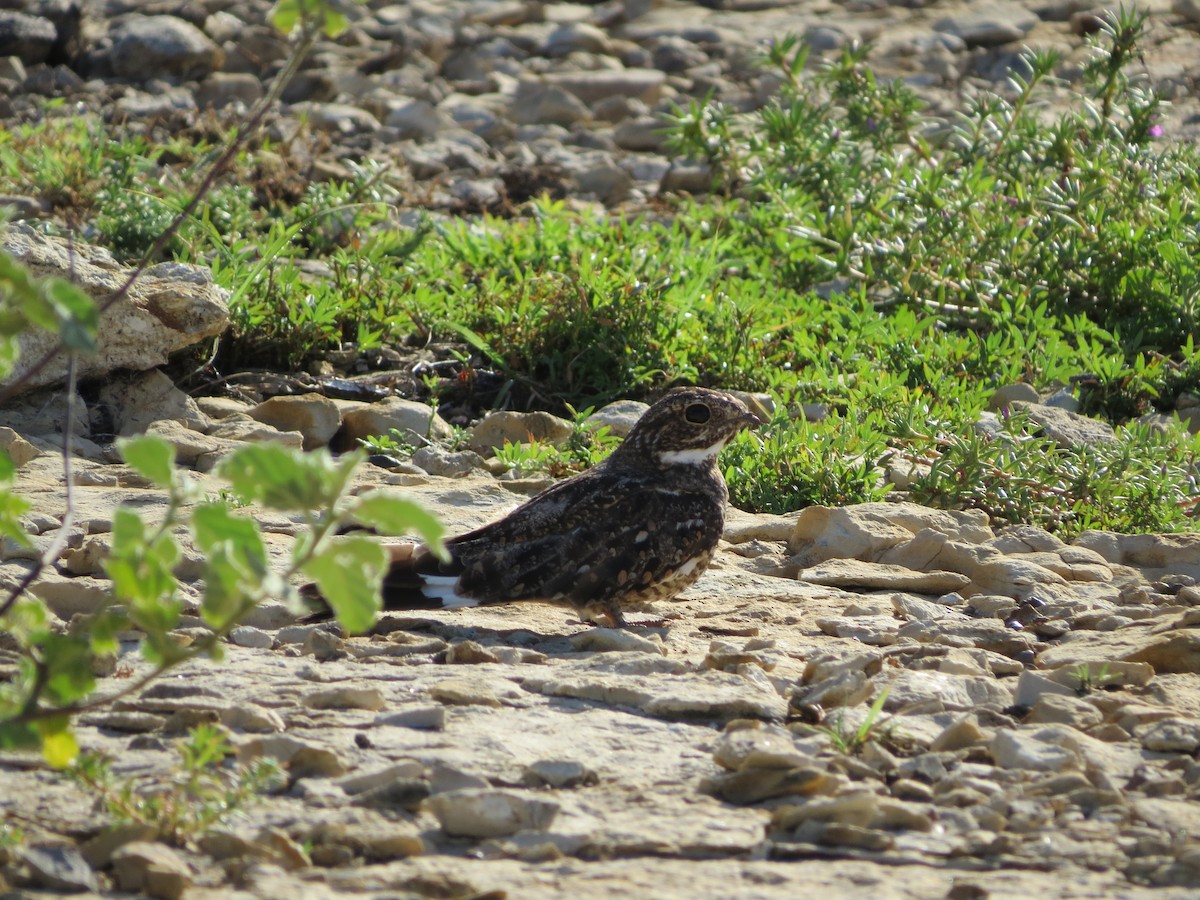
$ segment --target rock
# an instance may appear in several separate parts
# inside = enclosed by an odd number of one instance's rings
[[[890,691],[884,709],[890,711],[920,712],[951,711],[969,711],[981,708],[1003,709],[1012,703],[1012,692],[992,676],[958,676],[936,671],[908,671],[900,672],[890,683]]]
[[[1146,663],[1157,673],[1200,673],[1200,629],[1187,628],[1157,632],[1144,628],[1125,628],[1110,632],[1072,632],[1069,640],[1043,652],[1038,658],[1039,664],[1047,668],[1058,668],[1090,664],[1094,675],[1103,673],[1103,666],[1110,661]]]
[[[493,449],[507,444],[544,443],[560,446],[568,441],[574,433],[574,426],[568,421],[542,411],[526,413],[503,411],[496,411],[487,414],[471,431],[468,446],[477,453],[489,457]]]
[[[304,706],[314,709],[361,709],[375,711],[382,710],[386,704],[383,694],[378,688],[349,686],[343,686],[310,693],[303,697]]]
[[[599,780],[597,773],[585,764],[574,760],[547,759],[537,761],[526,767],[521,777],[521,782],[528,787],[572,788],[597,784]]]
[[[665,679],[662,675],[637,675],[612,672],[605,663],[607,657],[619,654],[607,654],[598,661],[572,667],[561,666],[549,673],[525,676],[524,688],[550,696],[570,697],[638,709],[649,715],[669,720],[698,721],[726,721],[738,718],[781,720],[786,712],[786,702],[769,684],[751,680],[745,676],[709,670],[701,673],[682,673]],[[633,654],[651,661],[655,658],[647,654]]]
[[[9,9],[0,9],[0,57],[12,57],[27,65],[36,65],[46,62],[58,37],[53,23],[45,18]]]
[[[213,72],[201,82],[195,93],[195,103],[199,109],[213,108],[219,111],[236,104],[247,110],[262,99],[264,88],[262,80],[248,73]]]
[[[447,440],[453,435],[450,426],[427,405],[394,397],[370,404],[356,404],[342,407],[342,432],[340,436],[348,442],[347,448],[353,448],[358,440],[379,435],[389,435],[394,428],[409,440],[416,443],[426,440],[436,441]]]
[[[137,81],[173,75],[181,79],[202,78],[221,67],[225,55],[204,33],[190,23],[174,16],[160,15],[151,16],[133,15],[123,19],[111,29],[112,48],[107,58],[116,76]]]
[[[40,451],[14,430],[7,427],[0,427],[0,450],[3,450],[16,468],[20,468],[42,454]]]
[[[1055,772],[1079,768],[1079,756],[1068,749],[1051,743],[1039,733],[1024,730],[1018,731],[1005,730],[997,732],[991,743],[990,752],[996,763],[1000,768],[1027,771]]]
[[[17,850],[19,858],[29,870],[31,882],[38,887],[54,891],[73,892],[98,892],[101,888],[96,875],[75,847],[68,845],[37,844]]]
[[[964,588],[971,583],[971,579],[959,573],[944,571],[920,572],[902,566],[865,562],[858,560],[835,559],[826,561],[811,567],[798,570],[795,577],[809,583],[855,589],[878,590],[899,590],[937,596]]]
[[[1019,3],[1000,0],[986,5],[981,9],[967,8],[953,15],[940,19],[934,23],[935,30],[948,33],[962,39],[968,47],[993,47],[1021,40],[1038,22],[1037,15],[1027,10]]]
[[[946,512],[933,510],[911,504],[868,503],[839,509],[812,506],[802,510],[797,518],[795,530],[789,541],[789,550],[797,556],[796,563],[809,566],[834,558],[850,558],[877,562],[886,550],[910,540],[918,533],[927,530],[966,541],[985,541],[994,536],[982,512]]]
[[[266,632],[260,629],[244,625],[233,628],[229,635],[230,642],[239,646],[257,649],[270,649],[274,643],[274,638]]]
[[[208,421],[193,399],[178,389],[162,371],[157,369],[130,377],[119,377],[108,379],[99,394],[99,405],[111,416],[116,433],[122,436],[140,435],[147,432],[153,424],[164,421],[175,422],[193,431],[204,432],[210,427]]]
[[[592,628],[571,638],[571,648],[578,651],[605,652],[636,652],[666,655],[667,651],[661,640],[655,637],[646,637],[624,629],[602,628]]]
[[[391,712],[383,713],[376,717],[374,724],[378,726],[398,727],[428,730],[444,730],[446,719],[446,711],[443,705],[415,705]]]
[[[566,22],[557,26],[547,37],[542,48],[542,53],[547,56],[564,56],[574,52],[594,53],[606,56],[612,54],[612,46],[606,33],[596,26],[583,22]]]
[[[1080,698],[1062,694],[1047,693],[1038,698],[1024,720],[1028,724],[1051,723],[1065,724],[1083,731],[1099,726],[1103,720],[1103,715],[1095,706]]]
[[[419,100],[407,100],[391,107],[382,121],[386,127],[396,129],[398,139],[428,140],[435,137],[440,133],[454,128],[455,123],[449,116],[427,101]]]
[[[97,354],[80,357],[76,366],[79,379],[100,378],[115,369],[149,370],[165,363],[169,354],[222,333],[229,324],[228,293],[213,284],[211,274],[203,268],[177,263],[162,263],[150,267],[124,298],[110,307],[100,317]],[[117,265],[107,251],[80,243],[44,236],[22,223],[11,224],[0,237],[0,249],[21,261],[37,276],[73,277],[79,287],[100,303],[124,281],[128,271]],[[38,329],[26,329],[19,337],[20,359],[0,387],[22,392],[61,382],[66,373],[66,362],[59,357],[36,373],[31,370],[41,357],[57,347],[57,336]]]
[[[1194,756],[1200,748],[1200,719],[1179,719],[1169,718],[1137,729],[1137,734],[1144,748],[1152,752],[1169,753],[1182,753]]]
[[[455,452],[436,445],[419,448],[412,456],[412,463],[431,475],[456,478],[466,476],[472,472],[485,468],[485,461],[478,453],[468,450]]]
[[[429,799],[428,806],[445,832],[450,835],[477,838],[491,838],[508,836],[527,829],[543,831],[552,823],[560,808],[558,803],[517,791],[488,789],[467,789],[436,794]]]
[[[558,72],[545,75],[544,82],[549,85],[560,87],[573,94],[590,107],[602,99],[614,96],[620,96],[638,99],[649,106],[653,106],[661,99],[666,82],[666,73],[652,69],[628,68],[630,69],[578,72]]]
[[[1101,443],[1110,443],[1116,440],[1115,430],[1108,423],[1054,407],[1038,404],[1019,402],[1014,402],[1011,407],[1016,411],[1026,412],[1030,420],[1038,429],[1064,449],[1071,449]]]
[[[115,879],[121,890],[140,894],[164,900],[178,900],[193,883],[193,877],[190,867],[174,850],[163,844],[154,842],[136,841],[125,845],[113,853],[112,862]]]
[[[229,416],[211,425],[209,432],[211,437],[224,439],[230,441],[257,442],[273,442],[298,450],[302,449],[303,437],[299,432],[281,431],[268,424],[259,422],[248,415],[238,413]]]
[[[293,777],[339,776],[346,771],[346,766],[336,754],[329,750],[309,742],[285,735],[279,734],[253,738],[238,746],[238,758],[244,762],[260,756],[272,757],[289,770]]]
[[[790,733],[782,727],[751,720],[730,722],[712,752],[714,761],[724,768],[734,772],[746,769],[774,769],[785,770],[814,765],[813,758],[797,750]]]
[[[586,104],[569,90],[561,86],[532,81],[526,81],[521,84],[513,98],[510,116],[515,123],[525,125],[560,125],[566,127],[590,119],[591,115]]]
[[[309,451],[327,446],[341,425],[339,408],[335,402],[319,394],[312,393],[301,395],[272,397],[248,411],[249,416],[282,432],[299,432],[303,438],[303,449]]]

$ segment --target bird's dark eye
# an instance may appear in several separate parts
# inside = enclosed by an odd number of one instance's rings
[[[686,407],[684,415],[687,421],[694,424],[703,424],[709,421],[711,414],[710,409],[705,404],[699,403],[695,403]]]

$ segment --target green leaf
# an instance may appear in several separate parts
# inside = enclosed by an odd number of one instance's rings
[[[79,287],[64,279],[50,278],[45,281],[46,296],[54,307],[59,321],[59,333],[67,350],[85,353],[95,353],[99,321],[99,314],[95,301]]]
[[[385,550],[375,541],[368,538],[351,536],[338,540],[304,564],[303,571],[314,580],[342,626],[350,633],[362,633],[371,627],[382,605],[381,584],[388,560]]]
[[[240,448],[224,460],[219,468],[219,474],[229,480],[235,492],[247,502],[256,502],[273,509],[305,512],[332,507],[343,495],[356,467],[363,457],[363,453],[352,453],[335,462],[325,450],[307,454],[274,444],[259,444]]]
[[[369,525],[386,534],[397,535],[414,532],[440,557],[445,558],[445,551],[442,541],[445,531],[444,527],[438,519],[416,501],[394,496],[383,490],[374,490],[360,495],[351,510],[353,516],[364,524]]]
[[[86,633],[80,635],[50,633],[43,636],[41,643],[42,664],[45,668],[45,693],[55,704],[64,705],[83,698],[95,688],[95,677],[92,671],[93,658],[91,653],[90,640]]]
[[[36,726],[41,738],[42,753],[48,764],[55,768],[62,769],[66,768],[78,757],[80,749],[71,729],[69,716],[63,715],[40,721]]]
[[[170,489],[174,482],[176,452],[174,446],[158,436],[146,436],[118,440],[118,448],[125,462],[158,487]]]
[[[32,723],[23,722],[8,720],[10,721],[0,721],[0,749],[30,749],[40,746],[41,740],[38,732]]]
[[[300,7],[297,0],[279,0],[269,14],[269,19],[273,26],[283,34],[290,34],[300,21]]]
[[[207,623],[219,630],[227,628],[245,609],[250,598],[256,595],[268,573],[268,557],[257,526],[252,520],[234,514],[225,503],[215,502],[198,505],[193,514],[193,527],[197,545],[206,555],[205,593],[200,612]]]

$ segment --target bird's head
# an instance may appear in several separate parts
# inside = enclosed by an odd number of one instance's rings
[[[764,421],[749,409],[745,403],[729,393],[693,387],[672,389],[646,411],[634,426],[618,451],[628,457],[636,457],[654,466],[698,464],[710,465],[728,442],[744,429],[758,426]]]

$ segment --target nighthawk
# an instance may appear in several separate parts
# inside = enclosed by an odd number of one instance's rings
[[[723,392],[689,387],[671,390],[645,412],[618,448],[601,464],[548,488],[499,520],[446,541],[449,559],[443,562],[425,547],[411,543],[392,547],[393,561],[383,581],[384,609],[399,610],[466,607],[532,600],[571,604],[588,620],[608,618],[618,628],[626,625],[622,608],[676,595],[697,580],[709,565],[723,529],[728,490],[716,463],[719,452],[742,430],[762,423],[741,400]]]

